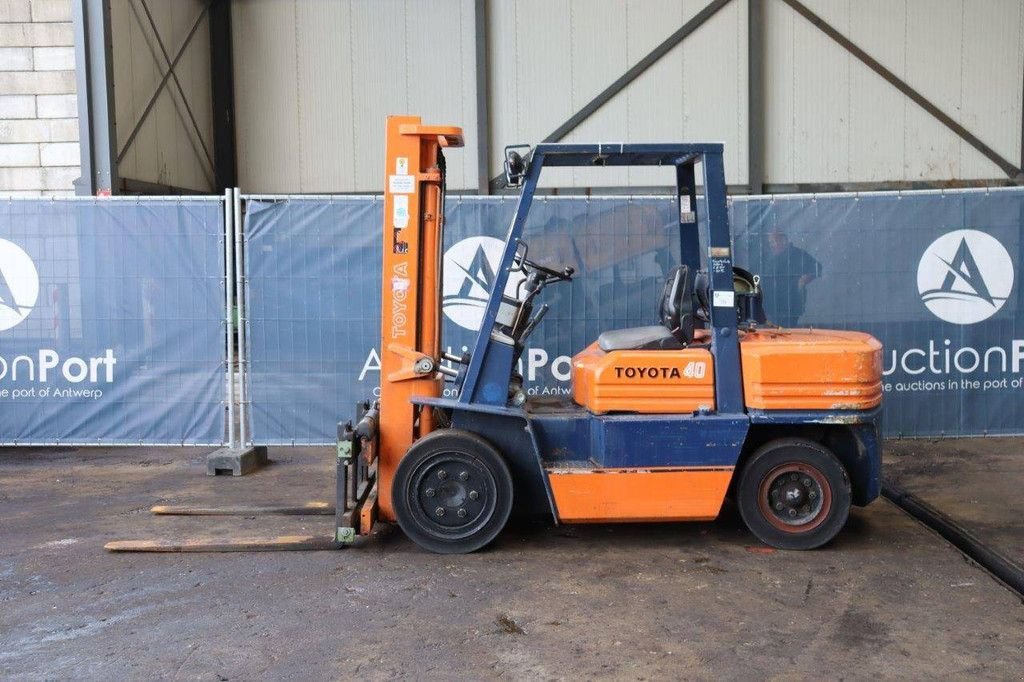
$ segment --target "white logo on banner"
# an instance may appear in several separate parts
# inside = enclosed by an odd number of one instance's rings
[[[1000,310],[1010,295],[1014,276],[1012,261],[1005,247],[991,235],[975,230],[965,229],[950,232],[938,238],[927,248],[920,261],[917,276],[918,289],[922,300],[931,312],[944,321],[962,325],[973,324],[987,319]]]
[[[9,241],[0,238],[0,331],[11,329],[26,319],[36,304],[39,292],[39,278],[35,265],[24,249]]]
[[[470,237],[455,244],[445,252],[443,264],[443,312],[451,320],[463,328],[475,331],[480,327],[488,298],[500,260],[504,245],[501,240],[491,237]],[[521,272],[510,274],[505,290],[506,294],[514,295],[520,282],[525,278]]]

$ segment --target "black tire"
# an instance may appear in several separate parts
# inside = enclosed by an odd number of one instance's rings
[[[445,554],[469,553],[487,546],[506,525],[512,508],[513,496],[513,481],[507,465],[498,451],[488,442],[474,433],[453,429],[440,429],[417,441],[408,451],[398,466],[392,486],[392,496],[395,514],[399,525],[408,537],[428,551]]]
[[[845,468],[831,451],[819,443],[802,438],[785,438],[772,441],[762,446],[751,456],[742,469],[735,497],[743,520],[753,534],[764,543],[779,549],[804,550],[817,548],[832,540],[844,526],[848,518],[851,499],[851,486]]]

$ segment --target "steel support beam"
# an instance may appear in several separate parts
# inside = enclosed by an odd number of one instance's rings
[[[110,9],[107,0],[73,0],[72,7],[76,63],[76,80],[79,122],[81,176],[74,182],[76,194],[85,196],[113,194],[119,187],[116,158],[116,132],[114,114],[112,59],[111,54]]]
[[[171,79],[179,96],[177,100],[172,94],[171,99],[179,118],[188,135],[190,144],[208,183],[213,184],[212,170],[213,161],[186,94],[176,73],[172,73]],[[138,0],[145,14],[145,22],[137,9],[137,0],[129,0],[128,4],[136,20],[158,69],[165,68],[170,62],[170,58],[156,22],[145,0]]]
[[[690,35],[727,4],[731,0],[713,0],[693,17],[584,106],[541,141],[545,143],[559,142],[567,135],[613,98]],[[491,189],[503,189],[506,185],[504,175],[499,175],[491,178]]]
[[[763,193],[764,177],[764,137],[765,125],[764,121],[765,69],[764,36],[764,0],[748,0],[748,183],[751,194],[759,194]]]
[[[185,52],[203,19],[211,8],[209,3],[203,7],[174,56],[169,62],[166,72],[162,73],[162,78],[154,90],[140,116],[117,155],[118,163],[122,160],[131,146],[153,108],[159,96],[174,73],[175,68]],[[90,0],[98,2],[102,0]]]
[[[477,140],[477,150],[478,194],[485,195],[490,193],[489,173],[490,169],[489,97],[488,58],[487,0],[475,0],[475,44]]]
[[[213,123],[213,145],[214,189],[219,193],[238,184],[235,118],[233,54],[232,47],[233,35],[230,0],[213,0],[209,14],[210,58]]]
[[[1005,158],[983,142],[904,81],[882,65],[798,0],[782,0],[790,7],[897,89],[1000,168],[1014,182],[1024,184],[1024,171]]]

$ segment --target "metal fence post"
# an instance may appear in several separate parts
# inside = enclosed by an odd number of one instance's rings
[[[235,384],[234,379],[234,340],[233,325],[234,273],[233,240],[232,236],[234,221],[233,213],[232,190],[227,188],[224,195],[224,214],[225,218],[224,235],[225,270],[225,330],[226,354],[227,423],[228,445],[232,448],[236,447],[234,417]]]
[[[240,447],[246,447],[249,439],[247,420],[247,405],[248,401],[247,380],[248,368],[246,358],[246,327],[248,322],[245,303],[244,251],[242,229],[242,202],[239,188],[233,188],[233,203],[235,282],[238,316],[238,333],[239,403],[239,419]]]

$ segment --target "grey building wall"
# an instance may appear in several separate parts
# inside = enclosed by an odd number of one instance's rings
[[[381,191],[383,122],[386,113],[415,113],[432,122],[464,125],[468,148],[453,154],[452,188],[476,189],[477,126],[474,3],[470,0],[234,0],[234,54],[241,186],[256,192]],[[867,184],[1008,181],[1005,173],[781,0],[764,0],[763,107],[764,181],[779,188],[808,183]],[[489,0],[485,5],[487,34],[488,169],[498,175],[505,143],[540,141],[711,0]],[[1021,104],[1024,75],[1024,4],[1019,0],[807,0],[803,3],[1006,159],[1021,165]],[[733,0],[567,137],[566,141],[715,140],[727,143],[727,182],[741,186],[749,182],[748,23],[750,0]],[[648,169],[608,172],[568,171],[550,176],[553,183],[579,187],[664,185],[669,180]]]
[[[70,0],[0,0],[0,194],[8,196],[52,196],[73,194],[73,182],[80,174],[73,38]]]

